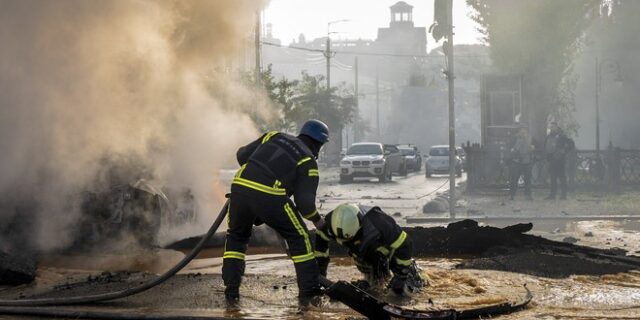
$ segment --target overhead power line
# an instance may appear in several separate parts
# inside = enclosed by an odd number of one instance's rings
[[[421,55],[401,54],[391,53],[369,52],[363,52],[343,50],[332,50],[336,54],[348,54],[362,56],[379,56],[396,57],[417,58],[440,59],[445,58],[444,54],[440,56],[428,55]],[[264,45],[288,49],[298,50],[310,52],[324,53],[326,51],[323,49],[317,49],[301,47],[293,46],[287,46],[275,43],[264,41],[260,42]],[[456,55],[453,57],[460,58],[487,58],[489,55]]]

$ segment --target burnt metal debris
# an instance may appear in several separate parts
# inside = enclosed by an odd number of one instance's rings
[[[365,316],[371,319],[385,320],[390,319],[421,319],[444,320],[475,319],[516,312],[527,306],[532,299],[532,295],[528,288],[524,287],[526,294],[522,297],[517,298],[511,301],[492,304],[470,309],[460,310],[451,309],[439,310],[420,310],[394,305],[386,302],[373,296],[364,290],[352,284],[345,281],[341,281],[333,282],[321,276],[321,283],[325,288],[325,294],[331,298],[341,302]]]
[[[83,214],[76,230],[78,235],[73,247],[79,249],[98,244],[109,239],[116,239],[125,233],[131,234],[141,246],[152,247],[157,244],[157,236],[162,226],[174,226],[192,222],[196,219],[196,201],[189,189],[177,190],[166,188],[160,188],[142,179],[133,183],[114,186],[103,192],[85,192],[82,197],[82,210]]]
[[[17,285],[30,283],[35,279],[36,273],[36,262],[28,256],[24,255],[13,255],[0,251],[0,285]]]
[[[640,257],[629,255],[623,249],[601,249],[552,240],[526,233],[533,228],[533,223],[521,223],[501,228],[489,226],[480,226],[475,220],[462,220],[443,227],[407,227],[403,228],[413,240],[413,257],[449,257],[462,256],[470,258],[459,264],[457,268],[470,268],[508,271],[555,278],[567,277],[573,274],[582,275],[594,275],[611,274],[640,268]],[[272,253],[284,252],[279,239],[267,228],[256,228],[251,240],[249,252]],[[171,244],[167,248],[178,249],[191,248],[198,238],[189,238]],[[207,243],[208,248],[221,248],[224,244],[224,234],[218,234]],[[346,256],[345,248],[332,243],[330,251],[333,256]]]

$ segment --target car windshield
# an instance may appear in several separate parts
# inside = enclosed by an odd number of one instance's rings
[[[438,148],[434,148],[430,149],[429,154],[431,156],[448,156],[449,154],[449,149],[444,147],[440,147]]]
[[[405,156],[408,155],[415,155],[415,151],[414,149],[404,148],[400,148],[401,154]]]
[[[373,145],[355,145],[350,147],[347,152],[347,155],[382,155],[383,153],[381,146],[379,145],[371,144]]]

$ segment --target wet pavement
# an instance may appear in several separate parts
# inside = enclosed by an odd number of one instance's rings
[[[398,298],[382,290],[381,294],[387,301],[417,309],[471,308],[493,303],[504,302],[525,295],[524,283],[533,292],[534,299],[530,306],[519,313],[497,317],[501,319],[566,319],[632,318],[640,313],[640,271],[600,276],[573,276],[561,279],[553,279],[506,272],[479,270],[459,270],[454,267],[464,259],[420,259],[419,264],[432,285],[410,298]],[[184,272],[163,284],[139,295],[102,304],[75,308],[98,310],[117,310],[136,313],[197,315],[221,316],[257,319],[338,319],[359,318],[358,314],[335,302],[330,303],[321,310],[312,310],[301,313],[296,306],[296,288],[293,265],[284,255],[250,256],[246,275],[241,290],[242,300],[238,310],[226,310],[223,299],[223,285],[219,274],[221,262],[219,258],[196,259]],[[135,272],[105,273],[88,270],[68,269],[59,264],[55,267],[41,265],[36,285],[0,291],[1,298],[22,296],[59,297],[111,291],[124,288],[155,276],[147,272]],[[333,259],[328,278],[335,279],[353,280],[360,278],[358,273],[347,258]],[[170,256],[163,252],[157,252],[162,256]]]
[[[640,270],[594,276],[574,275],[551,278],[503,271],[455,268],[472,257],[452,258],[422,258],[417,261],[432,285],[413,297],[400,299],[382,290],[378,293],[390,302],[418,309],[471,308],[493,303],[510,301],[525,295],[524,284],[533,292],[534,299],[527,309],[514,314],[496,317],[500,319],[636,319],[640,317]],[[297,307],[297,291],[293,265],[284,254],[254,254],[247,257],[247,274],[241,288],[242,301],[238,310],[225,309],[221,271],[220,249],[208,249],[177,276],[157,287],[136,296],[101,304],[73,308],[144,313],[219,316],[254,319],[359,319],[359,314],[336,302],[331,302],[324,308],[300,312]],[[0,287],[0,298],[36,297],[54,296],[59,297],[112,291],[138,284],[167,269],[184,256],[182,252],[168,250],[156,250],[152,252],[131,252],[126,254],[56,255],[41,257],[37,281],[32,285],[13,288]],[[378,205],[391,214],[403,225],[406,217],[427,216],[421,212],[422,206],[433,196],[448,189],[447,177],[424,178],[423,173],[412,173],[407,177],[394,177],[394,182],[382,184],[372,181],[364,181],[343,185],[337,182],[337,172],[321,172],[322,180],[318,194],[321,211],[327,211],[339,203],[348,201],[368,205]],[[640,223],[631,220],[609,221],[587,221],[537,222],[530,233],[561,241],[571,238],[579,244],[603,248],[621,248],[632,253],[640,251]],[[565,209],[559,208],[560,202],[547,203],[518,201],[509,202],[500,195],[484,195],[479,198],[464,198],[459,208],[462,216],[510,215],[519,215],[524,223],[533,214],[545,214],[546,210],[556,214],[595,213],[599,207],[593,205],[596,201],[578,201],[589,197],[574,197]],[[329,270],[329,279],[355,280],[361,277],[348,258],[334,258]],[[599,205],[610,207],[609,214],[620,212],[619,207],[628,208],[627,214],[633,214],[633,206],[621,203],[615,204],[599,199]],[[534,257],[523,257],[522,261],[540,262]],[[582,211],[583,203],[591,203],[591,209]],[[254,248],[252,252],[260,253],[260,248]],[[510,263],[496,259],[495,263]],[[546,268],[542,262],[537,268]]]
[[[341,203],[350,202],[366,206],[379,206],[390,215],[396,214],[396,219],[403,224],[405,217],[422,216],[422,208],[426,202],[449,189],[448,177],[444,175],[435,175],[430,178],[425,178],[424,171],[416,172],[411,172],[406,176],[394,176],[392,182],[380,183],[375,179],[360,178],[349,184],[339,184],[338,179],[338,168],[327,168],[320,174],[325,176],[322,180],[317,193],[319,206],[325,211],[331,210]],[[462,178],[456,178],[457,184],[465,181],[466,173]]]

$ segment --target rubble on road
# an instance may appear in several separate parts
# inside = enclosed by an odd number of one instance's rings
[[[448,200],[444,199],[441,197],[437,197],[432,200],[428,201],[423,207],[423,213],[442,213],[447,212],[449,211],[449,207]]]
[[[13,255],[0,251],[0,285],[8,285],[12,286],[31,283],[36,278],[36,262],[31,257],[23,255]]]
[[[489,269],[516,272],[547,277],[565,277],[572,274],[591,275],[611,274],[640,268],[640,257],[627,255],[627,251],[620,249],[601,249],[552,240],[538,236],[527,234],[533,227],[533,223],[521,223],[501,228],[489,226],[479,226],[477,221],[469,219],[451,223],[445,227],[407,227],[403,228],[413,242],[414,258],[431,257],[465,257],[469,259],[458,265],[458,268]],[[249,247],[260,247],[260,253],[283,253],[284,250],[275,234],[268,228],[256,228]],[[172,244],[168,248],[177,249],[186,249],[198,238],[190,238]],[[218,234],[208,243],[209,247],[222,247],[224,243],[224,234]],[[347,255],[343,247],[333,244],[330,249],[332,255],[339,256]]]

